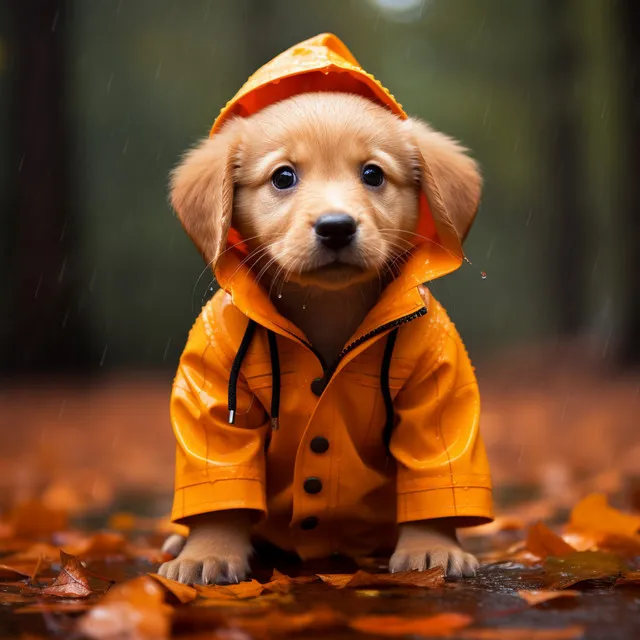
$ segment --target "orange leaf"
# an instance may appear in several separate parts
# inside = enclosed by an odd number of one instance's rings
[[[559,536],[552,531],[541,522],[538,522],[530,527],[526,541],[526,547],[528,551],[541,558],[546,558],[549,556],[561,556],[573,553],[576,551],[572,546],[568,544]]]
[[[15,561],[37,561],[40,557],[49,562],[57,562],[60,557],[60,550],[58,547],[45,543],[33,543],[24,549],[3,558],[4,562],[11,564]]]
[[[198,593],[194,587],[169,579],[154,573],[149,573],[148,575],[157,581],[168,591],[172,594],[183,604],[188,603],[196,599]]]
[[[597,551],[599,550],[612,552],[626,558],[634,558],[640,555],[640,535],[628,536],[590,530],[573,528],[569,530],[564,534],[563,538],[579,551]]]
[[[362,571],[358,571],[354,574],[318,574],[319,578],[324,582],[339,589],[346,588],[379,587],[392,586],[411,587],[436,588],[444,584],[444,571],[440,568],[434,568],[424,571],[410,571],[387,574],[372,574]]]
[[[443,613],[435,615],[417,618],[408,618],[391,615],[356,616],[348,625],[358,631],[377,635],[396,636],[414,635],[435,637],[446,636],[471,624],[472,618],[466,615],[454,613]]]
[[[169,637],[171,608],[164,603],[165,589],[155,580],[147,576],[142,576],[114,586],[94,607],[78,620],[77,626],[79,632],[95,640],[104,640],[116,638],[128,638],[138,640],[163,640]]]
[[[126,555],[127,542],[123,535],[119,533],[109,532],[99,532],[69,545],[62,545],[67,552],[77,556],[85,557],[105,557]]]
[[[624,536],[634,536],[640,529],[640,515],[627,514],[609,506],[605,494],[591,494],[578,503],[571,512],[570,521],[570,526],[580,529],[584,529]]]
[[[30,613],[74,613],[87,610],[91,606],[89,602],[81,601],[76,602],[62,601],[54,601],[50,602],[40,602],[29,604],[14,610],[17,613],[25,614]]]
[[[263,585],[264,590],[270,591],[276,593],[288,593],[296,582],[291,578],[283,574],[276,569],[274,569],[271,580]]]
[[[343,626],[345,621],[340,614],[325,606],[320,606],[303,613],[287,613],[280,610],[275,610],[259,617],[243,618],[232,618],[227,621],[227,625],[231,628],[236,627],[257,635],[262,634],[272,637],[279,634],[296,633],[308,630],[328,629]]]
[[[626,572],[621,574],[616,581],[615,586],[630,585],[640,586],[640,571],[634,571],[630,572]]]
[[[29,598],[17,593],[12,593],[0,592],[0,604],[9,603],[23,603],[29,599]]]
[[[20,577],[27,578],[32,576],[39,563],[39,559],[30,559],[27,560],[12,562],[12,564],[0,564],[0,579],[15,579]]]
[[[499,628],[466,629],[457,634],[457,636],[466,640],[574,640],[582,637],[585,631],[584,627],[574,625],[569,627],[550,629],[514,628],[507,627]]]
[[[232,600],[254,598],[261,594],[264,588],[260,583],[255,580],[251,580],[236,584],[226,585],[193,585],[200,596],[209,599],[217,599]]]
[[[615,578],[621,571],[623,567],[620,557],[614,554],[599,552],[577,552],[561,557],[551,557],[546,560],[544,566],[544,574],[545,586],[549,589],[564,589],[584,581]]]
[[[90,587],[84,570],[77,557],[67,554],[61,550],[60,553],[61,565],[61,569],[59,574],[51,585],[41,590],[43,594],[61,597],[83,598],[91,595],[92,591]]]
[[[580,591],[572,590],[518,590],[518,595],[530,605],[535,606],[558,598],[569,597],[575,597],[581,595]]]
[[[9,516],[9,523],[16,537],[32,537],[54,533],[66,529],[68,522],[67,512],[59,509],[53,509],[46,506],[41,502],[37,500],[30,500],[19,504],[13,509]]]

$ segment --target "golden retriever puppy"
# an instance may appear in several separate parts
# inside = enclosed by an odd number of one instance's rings
[[[296,327],[322,363],[333,363],[410,261],[417,243],[439,243],[419,233],[420,203],[428,181],[438,186],[438,196],[460,241],[465,237],[475,213],[482,183],[475,163],[456,142],[415,119],[404,120],[367,98],[342,92],[308,92],[279,101],[249,116],[230,119],[222,130],[189,153],[173,175],[172,202],[186,230],[212,265],[241,242],[247,247],[231,278],[253,278],[281,316]],[[262,536],[260,526],[270,527],[271,507],[266,515],[251,505],[247,508],[222,508],[177,518],[191,529],[187,539],[172,535],[164,547],[177,558],[160,566],[161,575],[187,583],[211,583],[243,580],[248,575],[253,535]],[[388,566],[391,572],[441,567],[451,576],[471,576],[479,563],[459,547],[455,526],[485,521],[484,512],[458,506],[457,512],[445,505],[436,518],[429,518],[429,508],[413,512],[419,519],[400,522],[395,531],[395,547]],[[381,470],[387,484],[394,485],[393,465],[418,468],[417,453],[396,447],[391,440],[392,462]],[[394,497],[382,500],[362,518],[394,526]],[[440,325],[439,306],[424,289],[428,313],[422,321]],[[464,455],[450,449],[438,454],[447,469]],[[273,535],[264,536],[277,542],[288,533],[274,514]],[[391,393],[401,395],[412,379],[409,372]],[[279,430],[271,415],[273,439],[283,437],[286,425]],[[270,490],[270,473],[279,473],[266,462],[266,487]],[[338,517],[327,536],[340,536]],[[471,376],[459,389],[477,389]],[[318,486],[306,481],[305,492],[313,494]],[[313,517],[302,520],[302,529],[312,528]],[[384,456],[382,440],[378,448],[371,454]],[[257,401],[252,399],[245,410],[251,414]],[[231,228],[239,242],[227,240]],[[477,438],[455,435],[456,442]],[[283,375],[288,375],[285,362],[280,362]],[[303,557],[322,555],[309,550]],[[473,484],[472,470],[465,476]]]

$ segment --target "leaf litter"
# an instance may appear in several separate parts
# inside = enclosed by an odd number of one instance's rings
[[[158,575],[144,566],[168,559],[157,547],[170,528],[166,521],[157,522],[157,531],[133,538],[138,526],[152,522],[122,515],[113,520],[119,531],[100,531],[91,534],[69,529],[67,517],[30,499],[0,522],[0,605],[13,608],[14,613],[49,616],[66,614],[76,633],[97,640],[117,638],[152,640],[190,635],[181,632],[204,625],[211,637],[227,640],[246,640],[310,632],[368,633],[388,637],[444,637],[452,635],[470,640],[568,640],[581,637],[585,628],[574,625],[545,629],[517,626],[517,612],[530,607],[548,608],[556,602],[581,602],[584,588],[602,587],[617,592],[640,589],[640,538],[638,534],[639,516],[611,508],[604,496],[593,494],[578,502],[564,527],[550,527],[544,522],[520,517],[498,516],[498,524],[468,538],[487,543],[503,533],[521,539],[514,544],[492,550],[494,561],[515,561],[533,567],[515,593],[522,607],[495,615],[514,615],[513,626],[490,627],[490,619],[463,611],[431,611],[419,616],[414,609],[401,616],[384,610],[391,596],[402,602],[436,593],[444,599],[448,590],[474,583],[445,581],[442,569],[432,569],[424,572],[376,573],[379,561],[374,559],[355,573],[326,573],[297,575],[275,569],[265,577],[230,585],[185,585]],[[97,562],[109,576],[100,587],[91,587],[96,576],[88,567]],[[114,575],[116,584],[109,589],[110,568],[128,567],[128,575]],[[531,515],[544,513],[544,509],[530,509]],[[51,570],[61,564],[56,576]]]

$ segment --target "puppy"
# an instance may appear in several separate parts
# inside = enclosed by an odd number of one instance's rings
[[[194,328],[175,385],[171,412],[178,443],[177,491],[173,518],[189,527],[188,539],[172,535],[164,549],[177,558],[160,566],[160,575],[186,583],[238,582],[248,576],[253,537],[266,539],[307,559],[338,551],[353,555],[390,549],[390,572],[441,567],[451,576],[472,576],[479,563],[459,546],[455,529],[491,519],[488,467],[477,426],[479,404],[475,379],[454,327],[421,282],[455,269],[461,260],[460,247],[475,214],[482,184],[476,164],[458,143],[414,119],[404,119],[370,98],[343,91],[310,91],[279,100],[247,116],[230,118],[216,134],[188,154],[172,176],[172,203],[188,233],[215,270],[222,289]],[[324,474],[304,479],[305,469],[314,463]],[[317,427],[335,435],[329,438],[308,433]],[[322,363],[322,377],[312,380],[312,369]],[[219,336],[227,331],[232,349]],[[403,304],[411,311],[398,319]],[[308,387],[321,380],[313,396]],[[245,361],[238,357],[248,343]]]

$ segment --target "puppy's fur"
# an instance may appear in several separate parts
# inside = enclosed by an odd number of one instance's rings
[[[268,292],[278,311],[299,327],[328,363],[333,360],[375,303],[413,243],[419,210],[419,190],[429,193],[435,180],[459,237],[464,240],[475,214],[482,184],[477,166],[458,143],[414,119],[402,120],[369,100],[345,93],[309,93],[271,105],[251,117],[232,120],[214,137],[206,140],[187,155],[172,177],[172,202],[186,230],[207,262],[213,266],[227,247],[227,236],[231,226],[241,233],[250,250],[248,259],[257,280]],[[185,582],[239,581],[248,574],[252,512],[224,511],[188,519],[191,533],[187,541],[172,536],[164,547],[179,557],[161,566],[160,574]],[[444,567],[450,575],[471,575],[478,562],[459,548],[453,522],[442,519],[401,525],[396,550],[390,561],[390,571]],[[317,241],[313,226],[321,215],[335,212],[351,215],[358,225],[354,242],[339,251],[329,250]],[[292,189],[277,190],[272,183],[273,172],[285,165],[294,169],[299,180]],[[362,166],[375,164],[385,172],[381,187],[366,186],[361,179]]]

